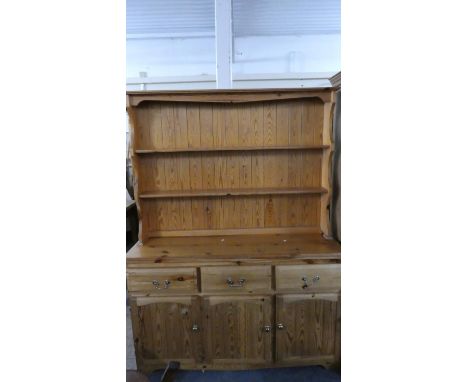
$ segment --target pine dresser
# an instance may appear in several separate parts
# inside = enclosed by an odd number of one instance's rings
[[[145,372],[164,367],[168,361],[178,361],[184,369],[236,369],[317,364],[328,366],[340,361],[340,244],[331,238],[330,221],[332,137],[335,92],[333,88],[291,89],[127,92],[127,107],[131,128],[131,147],[135,196],[139,217],[139,242],[127,253],[127,286],[130,299],[135,348],[138,368]]]

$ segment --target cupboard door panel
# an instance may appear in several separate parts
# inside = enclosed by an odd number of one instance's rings
[[[292,295],[277,295],[276,300],[276,355],[279,362],[291,363],[301,361],[307,362],[320,361],[334,361],[338,311],[338,294],[296,294]]]
[[[215,366],[228,365],[239,365],[264,364],[270,362],[272,358],[272,337],[273,333],[271,307],[271,297],[263,296],[212,296],[204,298],[203,309],[205,333],[205,345],[207,362]]]
[[[198,297],[142,297],[135,300],[132,304],[132,318],[136,356],[138,364],[143,366],[145,362],[157,363],[159,361],[163,364],[171,360],[179,361],[185,365],[195,365],[202,357],[202,333],[200,319],[200,305]]]

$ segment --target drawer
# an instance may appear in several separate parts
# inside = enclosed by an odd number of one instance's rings
[[[202,292],[246,293],[271,291],[271,266],[224,266],[222,267],[205,267],[201,268],[201,278]]]
[[[197,273],[196,268],[190,268],[171,268],[149,269],[132,269],[127,271],[127,287],[129,292],[148,292],[164,294],[169,294],[177,292],[197,292]]]
[[[276,289],[279,291],[314,291],[331,290],[336,291],[340,289],[341,281],[340,264],[318,264],[316,265],[292,265],[276,266]]]

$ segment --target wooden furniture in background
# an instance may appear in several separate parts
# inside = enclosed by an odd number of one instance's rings
[[[140,241],[127,255],[128,288],[131,299],[133,328],[138,368],[147,371],[163,366],[170,360],[180,361],[182,368],[202,368],[227,369],[284,365],[315,364],[330,365],[339,360],[340,284],[340,246],[331,238],[329,207],[331,192],[330,162],[333,150],[332,129],[334,90],[314,89],[142,92],[128,92],[127,109],[130,119],[135,198],[140,218]]]
[[[126,242],[127,252],[138,240],[138,218],[135,201],[131,198],[127,189],[126,194],[126,231],[127,233]]]
[[[333,236],[336,240],[341,241],[341,72],[339,72],[329,79],[336,91],[335,100],[335,108],[333,126],[334,141],[333,164],[332,177],[333,197],[330,210],[331,218],[331,224]]]

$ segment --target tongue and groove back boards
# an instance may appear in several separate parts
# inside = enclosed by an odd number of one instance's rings
[[[136,150],[163,150],[207,148],[215,149],[230,148],[255,147],[300,146],[318,145],[322,143],[321,130],[309,126],[320,126],[323,121],[323,103],[319,98],[302,100],[259,102],[239,104],[222,104],[175,102],[143,102],[136,108],[136,116],[138,125],[135,137]]]
[[[333,108],[333,89],[299,89],[299,90],[186,92],[128,92],[128,110],[132,127],[132,152],[136,183],[135,187],[140,215],[140,239],[144,242],[150,237],[265,233],[328,232],[329,160],[332,148],[331,135],[331,116]]]

